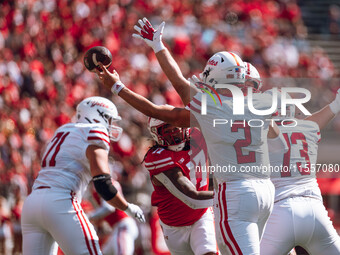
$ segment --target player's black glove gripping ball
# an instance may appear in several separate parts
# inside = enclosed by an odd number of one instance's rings
[[[101,62],[106,68],[110,66],[112,63],[112,55],[110,51],[106,48],[102,46],[96,46],[91,48],[85,53],[84,58],[84,64],[87,69],[92,72],[96,69],[101,70],[97,62]]]

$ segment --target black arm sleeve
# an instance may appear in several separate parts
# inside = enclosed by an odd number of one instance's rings
[[[93,177],[93,182],[96,190],[104,200],[108,201],[115,197],[116,193],[117,195],[117,190],[113,185],[111,180],[111,176],[108,174],[101,174],[103,175],[98,175]]]

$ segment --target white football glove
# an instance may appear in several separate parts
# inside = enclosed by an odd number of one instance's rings
[[[143,20],[139,19],[138,22],[140,26],[135,25],[134,28],[138,33],[139,34],[133,34],[132,36],[143,40],[151,47],[152,47],[155,53],[159,52],[160,50],[165,49],[165,47],[162,41],[162,35],[165,24],[164,20],[159,26],[157,30],[155,30],[149,21],[144,17]]]
[[[336,97],[333,102],[330,103],[329,106],[332,112],[336,115],[340,112],[340,89],[338,89],[336,95]]]
[[[138,206],[134,204],[130,203],[128,203],[128,206],[126,210],[125,211],[129,216],[133,217],[140,222],[143,223],[145,222],[145,217],[143,212],[141,208]]]

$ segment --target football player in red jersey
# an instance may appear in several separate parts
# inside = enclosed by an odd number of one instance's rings
[[[165,240],[171,254],[216,254],[217,250],[215,235],[213,215],[211,207],[213,203],[213,191],[208,191],[209,185],[209,174],[206,167],[208,162],[207,148],[200,131],[194,127],[193,129],[175,127],[160,120],[153,118],[148,118],[148,128],[156,144],[146,153],[144,160],[145,167],[149,172],[154,189],[151,200],[153,206],[157,206],[160,223],[164,232]]]

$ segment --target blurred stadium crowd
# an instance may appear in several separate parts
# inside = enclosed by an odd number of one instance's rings
[[[20,250],[20,211],[23,200],[30,191],[30,187],[40,168],[40,160],[42,149],[57,127],[72,120],[76,105],[85,97],[99,95],[113,99],[123,120],[118,124],[124,128],[124,135],[118,143],[112,145],[112,170],[122,186],[128,200],[138,202],[147,211],[152,212],[150,205],[151,188],[147,173],[141,164],[144,155],[151,143],[146,126],[146,118],[117,97],[113,98],[111,92],[102,89],[98,77],[84,68],[83,55],[91,46],[102,45],[108,48],[113,56],[113,67],[120,73],[122,81],[136,92],[159,104],[181,105],[181,101],[163,74],[151,49],[138,40],[132,39],[133,29],[139,18],[147,17],[152,24],[159,24],[163,20],[167,22],[163,37],[187,78],[202,70],[207,60],[213,53],[224,50],[237,52],[246,61],[253,63],[264,78],[265,89],[270,87],[273,80],[285,81],[286,76],[298,81],[307,79],[314,84],[309,89],[319,98],[312,105],[318,109],[331,99],[339,85],[330,80],[340,75],[321,48],[312,48],[305,39],[308,33],[301,17],[301,13],[296,0],[237,0],[231,1],[209,0],[72,0],[17,0],[0,2],[0,192],[0,248],[10,238]],[[332,22],[332,31],[340,31],[340,16],[337,22]],[[333,124],[340,131],[340,121]]]

